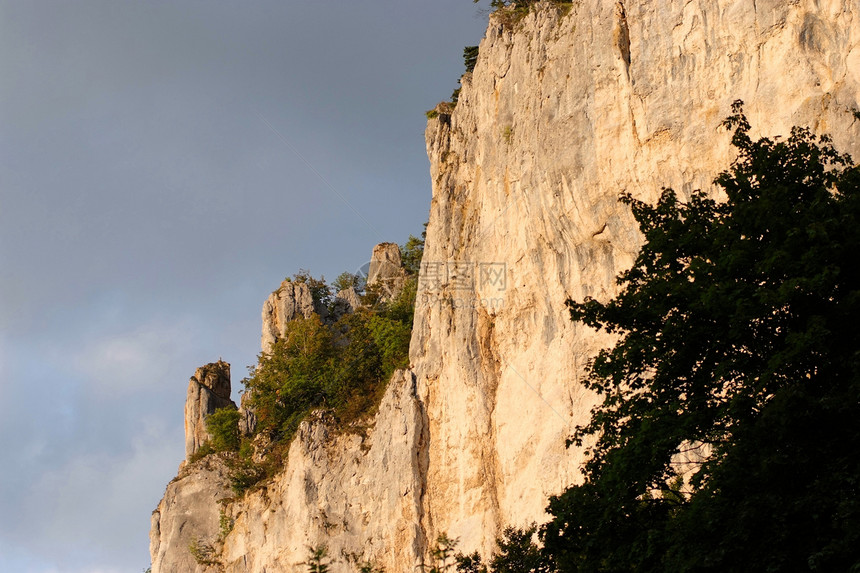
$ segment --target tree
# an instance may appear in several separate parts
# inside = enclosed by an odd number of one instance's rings
[[[211,437],[211,446],[214,451],[238,451],[240,440],[238,424],[240,418],[240,414],[234,406],[229,406],[217,409],[210,415],[205,418],[205,426],[207,431]]]
[[[409,275],[418,275],[423,254],[426,237],[426,229],[428,223],[424,223],[424,228],[420,237],[416,237],[410,234],[406,243],[400,246],[401,259],[403,267]]]
[[[335,349],[332,343],[332,334],[316,314],[308,318],[300,317],[287,323],[284,335],[273,344],[269,352],[260,355],[258,366],[244,382],[251,395],[251,404],[256,414],[258,431],[274,432],[275,436],[290,439],[301,421],[312,408],[322,405],[325,399],[323,388],[330,372]]]
[[[617,343],[594,358],[585,385],[603,397],[587,425],[578,428],[571,441],[596,440],[584,470],[585,482],[550,500],[548,511],[554,518],[541,531],[546,551],[563,571],[841,571],[860,567],[860,353],[857,323],[860,315],[860,175],[847,156],[836,153],[827,137],[815,137],[808,129],[794,128],[789,139],[752,139],[739,101],[725,124],[734,130],[733,143],[740,156],[716,181],[728,198],[720,204],[697,191],[684,203],[668,188],[654,207],[624,195],[644,236],[644,244],[632,268],[619,276],[620,295],[605,303],[590,299],[568,303],[572,319],[617,335]],[[684,448],[698,448],[707,455],[697,464],[674,464]]]
[[[332,295],[330,287],[327,284],[324,277],[316,278],[312,276],[308,270],[304,269],[300,269],[298,273],[294,274],[291,280],[297,283],[306,283],[311,294],[315,309],[326,307],[330,304]]]
[[[457,544],[459,540],[449,538],[446,532],[442,532],[437,538],[435,546],[430,550],[431,562],[432,564],[428,573],[444,573],[453,570],[456,565],[455,550]]]
[[[303,563],[307,568],[308,573],[328,573],[330,570],[330,560],[328,557],[328,548],[324,544],[316,547],[309,547],[308,552],[309,556],[307,561]]]
[[[537,531],[537,526],[533,524],[525,528],[521,529],[509,526],[505,528],[502,535],[497,539],[498,551],[493,554],[489,562],[489,566],[483,564],[482,558],[478,552],[468,555],[456,554],[457,572],[468,573],[551,573],[556,570],[551,565],[552,561],[543,554],[538,546],[534,543],[533,539]]]
[[[358,293],[362,293],[366,286],[365,279],[359,274],[347,272],[342,272],[335,280],[332,284],[335,294],[347,289],[352,288]]]
[[[466,70],[466,73],[470,73],[474,71],[475,65],[476,65],[479,53],[479,46],[466,46],[463,52],[464,62]]]

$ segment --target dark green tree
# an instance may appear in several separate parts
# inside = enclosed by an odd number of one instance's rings
[[[298,283],[303,283],[307,284],[316,309],[326,307],[330,304],[332,296],[331,290],[325,280],[325,277],[316,278],[311,275],[310,271],[301,268],[298,273],[294,274],[291,280]]]
[[[474,69],[477,62],[479,51],[479,46],[466,46],[463,53],[465,67],[467,73],[471,73]]]
[[[739,101],[725,124],[732,129],[739,159],[715,180],[727,197],[718,203],[697,191],[684,203],[668,188],[654,207],[624,195],[646,240],[632,268],[619,276],[620,294],[605,304],[592,299],[568,303],[573,320],[619,335],[615,346],[598,353],[585,385],[602,397],[588,425],[577,429],[572,441],[596,438],[582,484],[551,500],[548,510],[554,519],[541,532],[546,549],[562,571],[842,571],[860,569],[860,339],[856,325],[860,317],[860,176],[848,157],[835,152],[829,139],[795,127],[788,139],[752,139]],[[700,462],[683,466],[672,462],[684,448],[698,448],[706,454]]]
[[[455,539],[449,538],[446,532],[442,532],[437,538],[436,544],[430,549],[431,565],[427,571],[430,573],[445,573],[449,571],[453,571],[456,565],[455,554],[455,549],[459,539]]]
[[[335,294],[346,289],[352,288],[359,294],[363,293],[366,285],[365,280],[360,274],[358,274],[347,272],[342,272],[335,280],[332,284]]]

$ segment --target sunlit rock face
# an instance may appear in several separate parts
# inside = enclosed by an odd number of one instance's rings
[[[168,484],[165,495],[151,517],[150,546],[152,570],[158,572],[217,571],[216,567],[208,569],[195,558],[191,548],[196,547],[205,554],[207,548],[215,549],[219,543],[222,504],[218,502],[232,495],[229,485],[228,468],[214,455],[181,468],[176,478]]]
[[[373,248],[367,279],[367,286],[378,289],[382,300],[390,300],[396,298],[402,289],[406,279],[406,274],[402,266],[401,253],[398,245],[394,243],[380,243]]]
[[[309,318],[315,311],[313,299],[308,285],[303,282],[297,282],[286,279],[278,289],[271,294],[263,304],[262,317],[261,351],[269,353],[271,345],[285,334],[288,323],[298,317]]]
[[[849,113],[860,105],[860,8],[854,1],[818,0],[625,1],[583,0],[564,6],[543,6],[512,26],[492,17],[473,73],[465,76],[456,109],[444,108],[427,124],[426,139],[433,189],[410,354],[411,370],[395,374],[368,435],[329,434],[321,420],[306,423],[292,445],[284,471],[264,489],[227,505],[237,524],[224,541],[221,559],[226,571],[292,570],[305,559],[307,545],[329,544],[336,572],[353,571],[346,554],[373,561],[391,571],[413,571],[440,532],[460,538],[460,550],[489,552],[502,527],[543,520],[547,497],[580,479],[583,451],[563,447],[574,426],[587,420],[596,399],[580,385],[588,360],[610,340],[570,321],[563,302],[590,296],[605,300],[616,292],[615,275],[632,263],[641,240],[628,209],[616,200],[623,191],[645,200],[655,200],[663,186],[674,187],[682,197],[697,187],[713,191],[712,179],[734,159],[729,134],[720,126],[735,99],[744,99],[754,135],[787,135],[794,124],[832,135],[837,148],[860,158],[860,123]],[[180,501],[166,512],[189,511]]]
[[[189,381],[185,407],[186,460],[190,459],[197,451],[210,437],[205,426],[205,418],[219,408],[236,406],[230,398],[231,391],[230,364],[220,361],[208,364],[197,369]]]

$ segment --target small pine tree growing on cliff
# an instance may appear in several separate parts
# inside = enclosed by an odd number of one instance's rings
[[[324,545],[314,547],[309,547],[308,549],[309,553],[308,560],[303,563],[307,568],[307,573],[328,573],[330,570],[330,560],[328,557],[328,548]]]

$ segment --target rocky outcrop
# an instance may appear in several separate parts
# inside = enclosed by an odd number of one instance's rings
[[[337,292],[334,298],[331,315],[335,321],[344,315],[354,312],[362,306],[361,300],[359,295],[354,288],[350,287]]]
[[[190,459],[197,451],[210,437],[205,427],[205,418],[219,408],[228,407],[236,407],[230,397],[231,391],[230,364],[219,360],[218,362],[208,364],[197,369],[189,381],[185,406],[185,428],[186,460]]]
[[[433,190],[410,354],[412,370],[395,375],[368,435],[328,433],[321,421],[303,425],[282,472],[265,488],[227,507],[237,524],[223,542],[223,560],[228,571],[292,570],[305,556],[305,546],[327,543],[338,560],[332,571],[348,572],[347,555],[374,560],[389,571],[412,571],[439,532],[460,538],[460,550],[489,552],[501,527],[543,520],[546,498],[578,480],[584,452],[563,447],[574,426],[585,421],[595,400],[580,384],[587,362],[609,339],[570,321],[563,301],[591,296],[604,299],[615,293],[614,276],[633,261],[641,240],[627,208],[616,201],[622,191],[652,201],[665,184],[683,195],[696,188],[712,189],[711,181],[733,158],[729,134],[719,126],[734,99],[743,99],[756,134],[787,134],[792,125],[807,125],[819,132],[831,132],[837,147],[860,158],[860,122],[852,121],[850,110],[860,107],[860,7],[845,0],[678,2],[581,0],[565,6],[544,5],[515,24],[492,18],[473,73],[463,76],[458,105],[428,121],[426,136]],[[179,503],[163,511],[189,511]]]
[[[193,552],[204,562],[210,547],[212,562],[217,558],[223,502],[233,495],[229,486],[228,469],[218,456],[209,456],[180,470],[179,475],[168,485],[164,496],[151,518],[150,547],[152,570],[163,573],[205,571],[209,569],[205,563],[199,563]]]
[[[240,501],[232,501],[227,469],[216,455],[185,466],[170,485],[152,518],[151,549],[153,572],[210,571],[191,557],[189,546],[193,541],[213,549],[213,560],[220,564],[212,571],[239,572],[274,571],[299,571],[310,546],[327,545],[334,562],[332,572],[356,571],[352,564],[370,560],[390,571],[412,571],[414,566],[421,563],[426,549],[421,531],[423,486],[426,460],[427,424],[411,372],[399,371],[393,376],[373,423],[373,432],[336,433],[322,414],[302,424],[288,452],[288,463],[281,473],[263,487],[249,492]],[[230,524],[229,533],[223,537],[220,522],[222,510],[224,523]]]
[[[271,345],[285,334],[288,323],[298,317],[308,318],[315,312],[314,303],[309,287],[306,283],[286,279],[277,290],[273,292],[263,304],[262,315],[262,325],[261,348],[262,352],[269,352]]]
[[[367,286],[376,289],[380,292],[382,300],[390,300],[396,298],[402,289],[406,279],[406,273],[403,268],[399,246],[395,243],[380,243],[373,248],[367,279]]]
[[[308,554],[308,548],[326,544],[334,561],[332,571],[336,573],[357,571],[352,563],[370,560],[390,571],[411,571],[423,558],[425,547],[421,530],[424,462],[422,457],[428,439],[426,418],[416,395],[415,382],[410,372],[398,371],[393,377],[373,423],[373,431],[364,436],[359,432],[335,433],[320,414],[303,423],[289,450],[288,462],[283,471],[262,489],[250,492],[241,502],[228,506],[229,517],[235,521],[232,532],[225,539],[220,558],[226,572],[279,571],[299,571]]]

